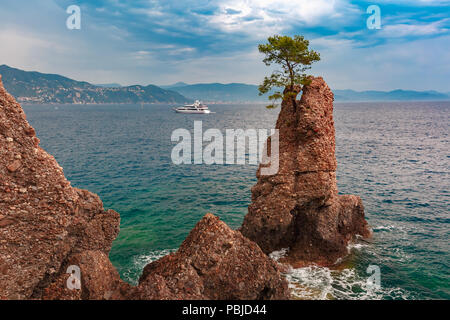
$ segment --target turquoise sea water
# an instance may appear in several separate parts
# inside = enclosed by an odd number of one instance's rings
[[[175,114],[168,105],[104,105],[100,106],[54,105],[48,106],[25,106],[29,122],[36,128],[42,147],[55,156],[73,186],[87,189],[100,195],[106,208],[112,208],[121,214],[121,229],[118,239],[114,242],[110,257],[124,279],[135,284],[144,265],[177,248],[201,217],[208,212],[216,214],[234,229],[240,226],[250,201],[250,189],[255,183],[256,165],[174,165],[171,161],[171,134],[174,129],[185,128],[192,132],[193,120],[203,120],[203,128],[232,129],[273,128],[279,110],[267,110],[261,105],[214,105],[210,107],[215,113],[208,115],[189,115]],[[449,164],[450,157],[449,142],[450,102],[386,102],[380,103],[336,103],[334,112],[336,129],[339,192],[360,195],[364,202],[368,221],[374,231],[374,236],[370,243],[361,242],[349,248],[351,253],[339,270],[313,267],[292,270],[286,275],[297,298],[364,299],[450,299],[450,265]],[[370,289],[366,283],[368,265],[379,265],[381,273],[381,289]]]

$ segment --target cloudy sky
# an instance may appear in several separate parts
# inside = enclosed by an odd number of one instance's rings
[[[392,1],[302,0],[146,0],[89,0],[84,1],[46,0],[0,0],[0,63],[27,70],[61,74],[79,80],[85,80],[93,83],[148,84],[162,85],[182,81],[190,83],[223,82],[240,82],[257,84],[270,70],[261,62],[262,58],[256,46],[272,34],[302,35],[311,40],[311,47],[321,53],[322,61],[314,65],[310,73],[323,76],[333,89],[378,90],[404,89],[450,91],[450,0],[396,0]],[[78,5],[81,9],[81,30],[69,30],[66,26],[67,15],[66,10],[69,5]],[[368,29],[366,22],[370,14],[365,12],[370,5],[378,5],[381,11],[381,29]]]

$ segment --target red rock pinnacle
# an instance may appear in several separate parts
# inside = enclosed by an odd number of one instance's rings
[[[347,253],[347,244],[357,234],[367,237],[371,235],[364,217],[364,208],[360,198],[353,195],[338,196],[336,180],[335,133],[333,118],[333,94],[323,79],[313,77],[311,83],[303,88],[303,93],[300,101],[291,100],[283,101],[276,127],[279,131],[279,170],[276,175],[262,176],[257,172],[258,182],[252,189],[252,202],[240,230],[245,236],[259,244],[263,251],[267,253],[283,248],[289,248],[289,260],[296,262],[313,262],[327,265],[332,264]]]

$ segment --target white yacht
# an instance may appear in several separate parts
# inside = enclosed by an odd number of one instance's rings
[[[174,109],[177,113],[181,113],[198,114],[208,114],[212,112],[209,110],[207,105],[203,104],[198,100],[197,100],[192,104],[185,105],[181,107],[175,108]]]

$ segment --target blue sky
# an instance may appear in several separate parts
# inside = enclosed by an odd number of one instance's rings
[[[93,83],[150,84],[162,85],[182,81],[189,83],[229,82],[259,83],[270,71],[262,62],[256,46],[272,34],[303,35],[310,40],[312,48],[320,52],[323,60],[313,66],[311,73],[323,76],[333,89],[380,90],[404,89],[450,91],[450,1],[414,0],[410,1],[282,0],[178,0],[142,0],[132,1],[110,0],[83,1],[29,0],[2,0],[0,6],[0,44],[0,63],[28,70],[62,74],[78,80],[85,80]],[[81,30],[67,30],[66,25],[66,8],[73,4],[81,6]],[[366,10],[369,5],[378,5],[381,10],[381,29],[367,29],[366,22],[368,16]]]

